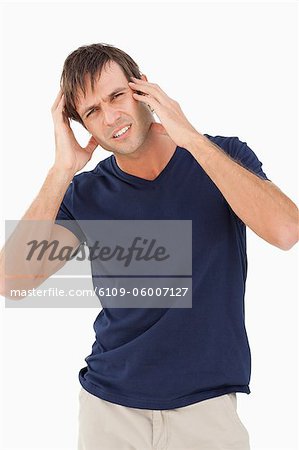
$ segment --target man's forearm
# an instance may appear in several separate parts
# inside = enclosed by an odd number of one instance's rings
[[[39,220],[54,220],[56,216],[65,193],[73,177],[73,174],[54,167],[49,170],[49,172],[38,195],[34,200],[26,212],[22,219]]]
[[[233,210],[240,219],[259,236],[271,244],[286,250],[292,247],[298,241],[298,208],[276,185],[269,181],[262,179],[243,167],[231,158],[220,148],[198,132],[190,141],[186,147],[219,189]]]
[[[40,191],[24,215],[7,241],[0,254],[0,288],[1,295],[5,295],[11,289],[20,288],[22,289],[31,288],[40,283],[39,277],[43,264],[43,259],[33,259],[27,260],[28,252],[28,243],[35,241],[39,243],[43,241],[48,242],[52,240],[51,236],[54,222],[62,200],[73,175],[67,172],[53,167],[49,172]]]
[[[290,249],[298,239],[298,210],[295,204],[271,182],[263,180],[231,159],[225,152],[196,130],[188,120],[182,111],[178,102],[172,99],[156,84],[150,83],[146,80],[130,77],[133,81],[128,83],[133,92],[134,99],[146,104],[153,108],[161,121],[160,125],[176,145],[187,148],[222,193],[229,204],[238,217],[258,235],[270,243],[284,249]]]

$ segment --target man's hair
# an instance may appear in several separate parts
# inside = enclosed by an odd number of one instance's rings
[[[76,109],[76,103],[78,100],[78,95],[80,90],[86,95],[85,83],[86,81],[86,75],[90,75],[91,87],[93,91],[96,80],[100,75],[105,65],[111,61],[116,62],[122,69],[129,82],[131,76],[140,78],[141,74],[137,64],[128,54],[112,45],[102,43],[98,43],[80,47],[69,55],[65,60],[60,82],[65,99],[65,104],[64,113],[67,117],[80,123],[84,126],[84,124]]]

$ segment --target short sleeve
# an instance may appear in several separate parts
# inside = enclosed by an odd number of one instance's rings
[[[263,169],[262,170],[263,163],[259,160],[257,156],[252,149],[248,146],[246,142],[241,141],[238,137],[232,137],[229,142],[228,149],[229,155],[237,162],[245,168],[251,172],[255,174],[261,178],[266,180],[271,181],[267,176]]]
[[[86,237],[80,227],[75,217],[74,208],[75,201],[74,184],[72,181],[66,192],[57,214],[55,219],[55,223],[65,227],[75,234],[81,243],[86,242]]]
[[[248,146],[246,142],[241,141],[237,136],[229,137],[217,136],[213,138],[220,147],[224,151],[235,161],[243,167],[259,177],[260,179],[271,181],[266,174],[262,168],[263,164],[259,159],[253,150]],[[227,201],[223,197],[233,217],[236,219],[236,223],[241,226],[241,233],[244,233],[245,224],[235,213]]]

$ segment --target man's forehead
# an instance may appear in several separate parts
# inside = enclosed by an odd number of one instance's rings
[[[120,85],[125,85],[127,83],[127,79],[122,69],[118,64],[113,61],[109,61],[102,69],[101,73],[97,73],[94,77],[94,82],[92,87],[91,79],[91,75],[89,73],[84,76],[84,85],[85,93],[80,89],[78,90],[77,95],[77,110],[83,108],[96,96],[105,97],[107,96]]]

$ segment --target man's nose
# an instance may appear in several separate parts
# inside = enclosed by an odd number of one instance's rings
[[[104,125],[109,126],[113,126],[118,120],[120,116],[120,112],[111,106],[107,105],[104,107],[103,108],[103,117]]]

